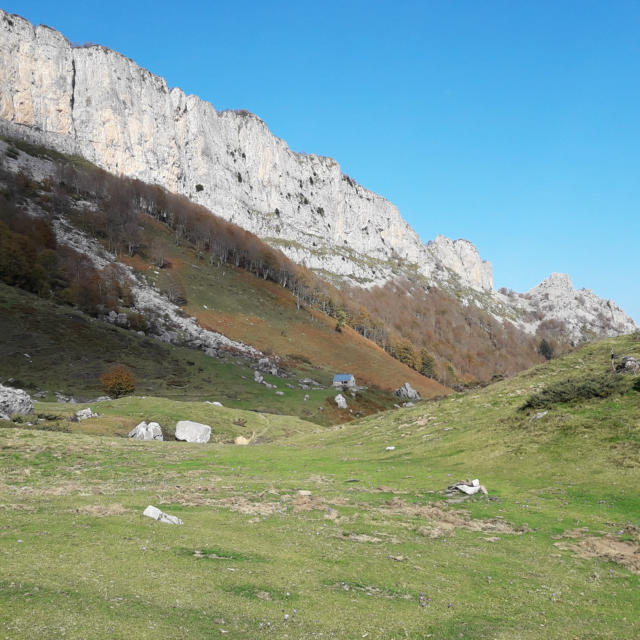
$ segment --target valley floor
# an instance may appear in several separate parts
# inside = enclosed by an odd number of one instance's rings
[[[135,441],[114,437],[135,422],[158,415],[169,426],[179,412],[170,400],[132,398],[95,405],[102,417],[77,424],[64,419],[74,407],[41,402],[36,409],[44,417],[38,428],[9,422],[0,423],[0,636],[11,638],[261,638],[595,639],[640,637],[640,376],[620,376],[605,396],[552,402],[544,411],[520,410],[524,403],[541,390],[557,390],[569,378],[577,389],[593,388],[589,381],[607,373],[610,349],[640,357],[640,340],[631,336],[597,343],[482,390],[422,403],[413,408],[378,414],[338,427],[323,427],[300,420],[224,408],[213,425],[215,441],[207,445]],[[452,497],[444,492],[453,481],[477,477],[488,488],[489,496]],[[163,524],[141,516],[149,503],[184,520],[182,527]],[[262,441],[243,447],[227,444],[234,436],[263,428]],[[177,403],[183,417],[202,417],[203,402]]]

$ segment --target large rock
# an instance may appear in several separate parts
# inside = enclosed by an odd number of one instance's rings
[[[31,398],[25,391],[5,386],[0,384],[0,419],[8,420],[14,415],[24,415],[33,412],[33,406]]]
[[[98,417],[98,414],[93,412],[90,407],[77,411],[75,415],[77,420],[80,421],[96,417]]]
[[[407,400],[419,400],[420,396],[418,392],[411,386],[409,382],[405,382],[402,386],[394,391],[394,395],[402,399]]]
[[[161,426],[156,422],[151,422],[147,424],[147,422],[143,421],[134,428],[128,435],[127,437],[142,440],[152,440],[163,441],[163,436]]]
[[[177,422],[175,434],[176,439],[192,443],[206,443],[209,441],[211,433],[211,427],[207,425],[191,421],[186,420]]]
[[[340,409],[347,409],[348,405],[346,400],[342,394],[337,394],[334,399],[337,405]]]

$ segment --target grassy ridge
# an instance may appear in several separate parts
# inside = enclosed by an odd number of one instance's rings
[[[11,638],[44,637],[199,637],[380,638],[499,639],[568,638],[632,638],[640,635],[640,576],[603,552],[586,558],[591,539],[639,548],[640,394],[635,388],[638,376],[624,376],[622,388],[610,397],[555,403],[541,419],[519,408],[532,395],[563,380],[586,378],[607,370],[610,350],[640,356],[640,342],[628,337],[597,343],[478,392],[463,394],[316,432],[283,427],[272,442],[248,447],[133,442],[124,439],[8,428],[0,429],[0,504],[8,516],[0,535],[0,631]],[[165,401],[133,399],[104,408],[107,423],[116,415],[135,421],[151,409],[170,418],[175,407]],[[491,494],[447,506],[446,485],[464,477],[479,477]],[[183,518],[185,526],[171,527],[140,517],[149,502]]]

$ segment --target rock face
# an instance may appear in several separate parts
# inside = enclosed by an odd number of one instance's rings
[[[25,391],[5,386],[0,384],[0,419],[8,420],[14,415],[24,415],[33,412],[33,405],[30,397]]]
[[[206,443],[209,441],[211,433],[211,427],[207,425],[191,421],[179,421],[176,426],[175,435],[176,439],[192,443]]]
[[[63,152],[78,153],[107,170],[157,184],[187,196],[280,248],[295,261],[364,283],[382,282],[390,277],[397,257],[416,265],[422,274],[445,279],[454,271],[462,282],[477,289],[492,289],[491,265],[481,260],[475,247],[465,240],[452,241],[440,236],[426,247],[390,202],[364,188],[342,173],[336,160],[319,156],[294,153],[283,140],[272,135],[262,120],[247,112],[217,112],[211,104],[183,93],[120,54],[100,46],[74,48],[62,34],[46,26],[35,27],[23,18],[0,11],[0,120],[2,131],[53,146]]]
[[[554,273],[528,292],[506,301],[510,306],[521,309],[531,317],[515,323],[528,332],[533,334],[542,321],[556,320],[564,325],[560,330],[564,336],[575,343],[597,336],[613,336],[633,332],[638,328],[633,319],[628,316],[613,301],[601,298],[588,289],[575,290],[568,274]]]
[[[127,437],[142,440],[152,440],[163,441],[163,436],[161,426],[156,422],[151,422],[147,424],[145,420],[134,428],[128,435]]]

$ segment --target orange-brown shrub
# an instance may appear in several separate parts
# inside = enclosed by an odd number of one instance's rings
[[[112,368],[101,377],[101,382],[103,391],[112,397],[117,398],[126,395],[135,391],[136,385],[135,377],[129,369],[122,365],[119,365]]]

